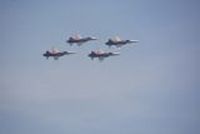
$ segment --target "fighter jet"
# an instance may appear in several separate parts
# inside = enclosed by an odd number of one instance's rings
[[[56,60],[60,57],[65,55],[74,54],[76,53],[74,52],[62,51],[62,52],[54,48],[50,51],[48,50],[47,49],[46,53],[45,53],[42,55],[48,59],[49,57],[53,57],[54,59],[55,60]]]
[[[109,46],[109,47],[114,46],[118,47],[119,48],[123,46],[124,45],[132,43],[136,43],[140,41],[136,40],[123,40],[121,39],[117,36],[113,38],[109,38],[108,40],[105,44]]]
[[[95,37],[81,37],[78,33],[77,35],[69,37],[69,38],[66,42],[70,44],[72,46],[74,44],[78,44],[76,45],[80,46],[84,43],[92,40],[97,40],[97,38]]]
[[[105,52],[101,50],[97,50],[99,51],[91,51],[90,55],[89,53],[88,56],[89,57],[93,60],[95,58],[99,58],[100,61],[103,61],[105,57],[106,58],[110,56],[113,56],[120,55],[120,53],[114,52]]]

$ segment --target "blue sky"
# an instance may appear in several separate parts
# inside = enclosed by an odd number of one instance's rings
[[[120,134],[124,133],[129,134],[153,134],[157,133],[168,134],[186,134],[199,132],[199,83],[198,79],[199,73],[198,69],[199,63],[196,58],[199,56],[199,21],[199,6],[200,4],[198,0],[120,0],[103,0],[99,1],[93,0],[55,0],[0,0],[0,15],[1,19],[0,24],[0,36],[1,46],[0,61],[1,65],[0,72],[0,133],[9,134],[53,134],[57,133],[86,134]],[[141,42],[136,46],[128,45],[120,50],[121,55],[116,57],[111,57],[100,63],[98,60],[92,61],[86,56],[91,50],[102,49],[109,51],[117,51],[113,48],[109,49],[104,43],[108,38],[117,35],[127,39],[137,39]],[[98,41],[90,42],[80,47],[75,46],[71,47],[65,43],[66,39],[75,33],[79,33],[84,36],[90,35],[98,37]],[[63,57],[56,61],[52,59],[46,60],[42,55],[45,51],[54,46],[61,50],[77,51],[77,54]]]

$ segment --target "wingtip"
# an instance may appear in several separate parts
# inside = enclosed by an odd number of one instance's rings
[[[138,43],[140,41],[138,40],[130,40],[131,43]]]
[[[95,37],[91,37],[92,40],[97,40],[99,39]]]
[[[68,52],[68,54],[76,54],[76,52]]]
[[[120,52],[113,52],[113,55],[120,55]]]

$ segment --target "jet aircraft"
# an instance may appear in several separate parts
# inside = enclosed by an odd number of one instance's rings
[[[120,55],[120,53],[114,52],[105,52],[101,50],[97,50],[99,51],[91,51],[90,55],[89,53],[88,56],[89,57],[93,60],[95,58],[99,58],[100,61],[103,61],[105,57],[106,58],[110,56],[113,56]]]
[[[76,53],[74,52],[62,51],[62,52],[54,48],[50,51],[48,50],[47,49],[46,53],[45,53],[42,55],[48,59],[49,57],[53,57],[54,59],[55,60],[56,60],[60,57],[65,55],[74,54]]]
[[[87,41],[97,40],[97,38],[95,37],[81,37],[78,33],[77,35],[69,37],[69,38],[66,42],[70,44],[72,46],[74,44],[78,44],[76,45],[80,46],[84,43],[89,42]]]
[[[124,45],[132,43],[136,43],[140,41],[136,40],[123,40],[117,36],[113,38],[109,38],[107,42],[105,44],[109,46],[109,47],[114,46],[118,47],[119,48],[123,46]]]

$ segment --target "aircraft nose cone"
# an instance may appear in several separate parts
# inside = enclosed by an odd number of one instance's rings
[[[91,40],[97,40],[97,38],[95,37],[91,37]]]
[[[104,43],[107,45],[109,45],[109,42]]]
[[[140,41],[138,40],[130,40],[131,43],[138,43]]]
[[[91,52],[89,55],[88,53],[88,57],[91,57]]]

